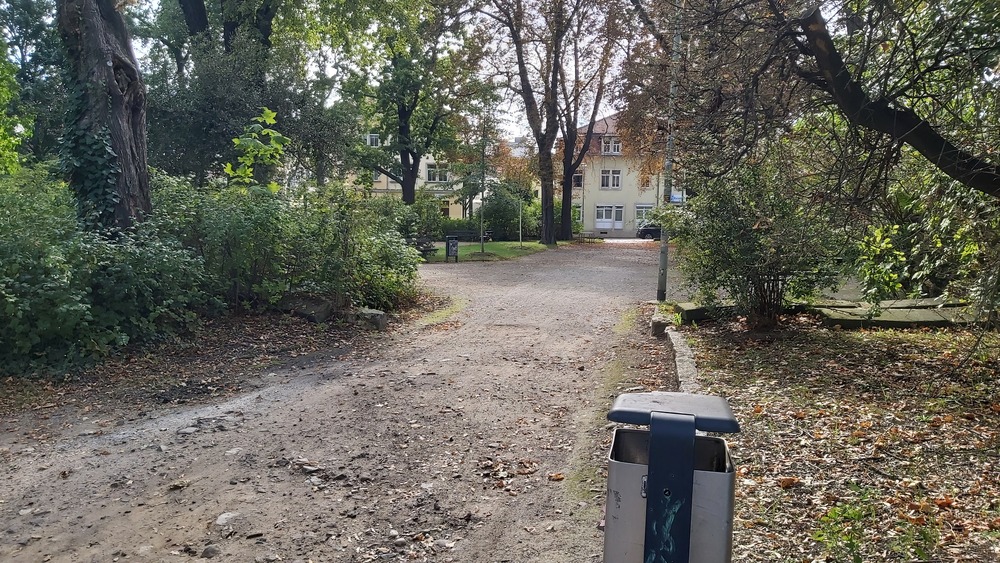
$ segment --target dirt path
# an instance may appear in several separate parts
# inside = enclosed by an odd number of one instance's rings
[[[597,529],[604,484],[600,463],[606,437],[604,412],[628,362],[611,363],[632,336],[615,328],[635,305],[655,294],[655,246],[587,245],[566,247],[511,262],[425,265],[420,273],[430,289],[453,297],[453,307],[388,335],[374,350],[338,361],[325,357],[301,368],[274,371],[261,390],[220,404],[162,411],[103,434],[69,431],[63,439],[38,445],[20,436],[4,436],[0,496],[0,561],[176,561],[188,555],[226,561],[317,561],[566,562],[599,561],[603,537]]]

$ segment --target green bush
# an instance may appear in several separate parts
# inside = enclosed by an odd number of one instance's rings
[[[473,231],[478,233],[480,228],[478,218],[470,218],[466,219],[456,218],[442,218],[440,226],[442,232],[442,236],[446,236],[449,233],[461,231]]]
[[[810,296],[818,289],[835,283],[838,271],[836,260],[842,244],[838,244],[834,226],[807,201],[799,201],[795,196],[795,183],[786,176],[787,168],[771,160],[743,165],[724,177],[706,182],[683,210],[663,208],[655,218],[678,244],[682,271],[698,289],[704,303],[713,304],[723,295],[734,301],[738,312],[745,315],[751,329],[773,329],[786,299]]]
[[[13,373],[45,366],[62,369],[105,354],[116,346],[160,338],[188,329],[196,319],[198,310],[209,303],[201,285],[203,274],[200,261],[174,243],[161,242],[152,230],[124,233],[114,240],[79,228],[72,198],[65,185],[53,179],[45,168],[38,167],[0,178],[0,265],[0,361],[4,372]]]
[[[177,179],[157,176],[154,181],[155,222],[168,228],[201,256],[216,289],[232,308],[251,308],[271,305],[287,294],[301,293],[350,296],[356,304],[394,310],[413,295],[419,254],[406,245],[404,235],[412,237],[422,228],[418,210],[390,197],[363,198],[356,193],[336,184],[312,188],[292,202],[283,193],[251,192],[220,186],[198,188]],[[439,204],[435,203],[434,211],[439,214]]]
[[[351,262],[352,275],[349,282],[348,290],[353,302],[377,309],[388,310],[395,310],[416,296],[416,288],[417,266],[421,259],[416,249],[410,246],[396,233],[390,231],[360,233],[355,241],[353,258]]]
[[[517,192],[513,191],[511,186],[500,184],[494,184],[485,199],[482,210],[487,228],[492,230],[494,240],[518,240],[519,228],[527,224],[524,215],[529,204],[520,199]]]

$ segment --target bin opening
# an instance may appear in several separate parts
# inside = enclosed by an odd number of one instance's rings
[[[649,430],[620,428],[615,430],[612,447],[609,457],[613,461],[636,464],[649,465]],[[701,471],[725,473],[734,471],[729,458],[726,445],[724,440],[720,438],[704,436],[696,436],[695,440],[694,463],[694,470]]]

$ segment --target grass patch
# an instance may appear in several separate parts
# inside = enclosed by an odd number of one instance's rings
[[[613,333],[617,336],[622,336],[627,334],[635,329],[639,316],[640,311],[634,308],[625,311],[617,324],[613,328]]]
[[[749,334],[730,323],[706,323],[697,328],[682,328],[697,354],[704,392],[729,398],[743,431],[729,438],[738,470],[734,561],[779,561],[794,553],[797,561],[998,561],[1000,555],[1000,429],[1000,334],[987,334],[976,353],[969,353],[979,335],[963,330],[885,330],[841,331],[825,329],[808,316],[794,318],[789,329],[769,334]]]
[[[479,242],[459,243],[459,252],[458,261],[493,261],[514,259],[546,250],[547,246],[537,242],[526,242],[522,243],[506,241],[493,241],[481,246]],[[426,262],[445,262],[445,250],[442,244],[433,255],[426,257]]]
[[[421,328],[437,324],[447,321],[450,317],[465,309],[469,304],[469,300],[464,298],[456,297],[450,297],[448,305],[434,310],[418,319],[415,324],[419,328]]]

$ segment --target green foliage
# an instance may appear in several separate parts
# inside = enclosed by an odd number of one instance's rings
[[[898,178],[890,184],[882,208],[888,211],[874,217],[875,223],[858,245],[858,278],[865,291],[865,297],[875,308],[880,300],[905,296],[934,297],[944,295],[970,300],[982,315],[1000,306],[1000,213],[1000,206],[995,199],[954,182],[908,151],[904,151],[902,161],[897,168]]]
[[[514,187],[508,184],[494,184],[489,190],[482,207],[477,213],[481,212],[487,229],[492,230],[494,240],[518,240],[519,232],[519,220],[522,227],[525,223],[524,212],[529,204],[520,197],[521,193]]]
[[[349,296],[355,304],[393,310],[412,298],[419,254],[407,245],[400,231],[401,226],[415,220],[415,212],[394,198],[373,198],[368,200],[336,183],[306,191],[303,199],[291,200],[278,193],[262,190],[247,192],[236,186],[211,185],[199,187],[178,178],[158,174],[153,177],[155,212],[150,221],[197,252],[204,262],[210,284],[231,308],[243,310],[270,306],[286,295],[300,293]]]
[[[525,206],[522,211],[523,214],[522,218],[525,238],[540,239],[541,235],[542,211],[540,199],[533,199],[530,203]],[[556,217],[555,220],[558,221],[560,217]]]
[[[428,195],[412,208],[393,198],[362,199],[360,195],[339,185],[316,186],[301,189],[292,200],[286,190],[262,189],[255,182],[254,166],[279,164],[286,138],[265,126],[274,124],[275,113],[265,110],[236,142],[244,150],[238,169],[228,165],[226,173],[237,180],[225,185],[200,186],[164,175],[154,175],[155,213],[151,221],[198,252],[218,294],[234,309],[248,309],[272,305],[288,294],[299,293],[350,296],[356,304],[393,309],[412,296],[419,255],[405,244],[404,237],[412,237],[434,228],[439,218],[439,201]]]
[[[459,132],[462,126],[462,114],[471,110],[476,94],[485,89],[477,73],[478,64],[483,54],[479,44],[482,38],[469,35],[469,14],[461,3],[385,2],[374,12],[366,12],[368,49],[351,53],[353,70],[342,90],[354,100],[371,132],[379,135],[380,145],[372,147],[357,139],[351,160],[358,170],[379,170],[401,185],[404,202],[413,203],[420,164],[428,154],[438,158],[454,156],[459,146]]]
[[[725,177],[704,183],[685,210],[663,209],[657,218],[678,243],[682,270],[707,304],[716,303],[722,294],[735,301],[737,312],[747,315],[748,326],[755,329],[773,328],[786,298],[807,297],[821,287],[832,285],[836,277],[835,261],[838,255],[834,227],[821,216],[813,213],[813,207],[795,197],[795,183],[785,176],[786,171],[768,160],[754,165],[741,166]]]
[[[239,164],[236,168],[230,163],[226,164],[224,170],[232,183],[247,189],[264,188],[275,194],[280,189],[276,182],[270,181],[265,186],[261,186],[264,180],[260,169],[278,166],[284,154],[284,146],[288,143],[289,139],[268,126],[276,124],[276,113],[264,107],[260,116],[253,118],[252,123],[245,128],[243,134],[232,140],[239,154],[237,160]]]
[[[870,491],[854,487],[860,494],[860,498],[854,502],[846,503],[841,503],[831,508],[820,519],[820,529],[813,534],[813,539],[824,544],[836,560],[854,563],[864,563],[861,547],[864,541],[867,521],[876,517],[876,513]]]
[[[5,41],[0,41],[0,174],[8,174],[15,171],[18,167],[17,149],[20,142],[20,136],[17,130],[20,124],[17,118],[8,114],[8,109],[12,101],[17,95],[17,84],[14,78],[15,67],[7,60],[7,46]]]
[[[400,233],[406,238],[423,237],[440,238],[442,234],[441,227],[443,219],[441,207],[447,203],[425,190],[421,189],[417,191],[414,203],[405,209],[396,211],[405,217],[401,224]]]
[[[354,302],[378,309],[389,310],[397,309],[400,305],[414,298],[416,294],[417,265],[421,260],[419,253],[413,247],[406,245],[402,238],[396,232],[373,229],[361,229],[354,241],[351,264],[352,275],[348,284],[348,290]]]
[[[115,224],[114,214],[119,198],[116,188],[116,179],[121,170],[118,164],[118,159],[113,149],[107,127],[93,130],[89,121],[80,119],[88,109],[88,95],[83,85],[67,76],[67,81],[70,85],[67,97],[66,122],[61,140],[59,152],[61,167],[76,197],[78,218],[91,230],[98,230]]]
[[[464,219],[462,218],[452,218],[442,218],[440,225],[442,236],[444,236],[451,232],[464,231],[473,231],[478,232],[479,228],[479,219],[474,217]]]
[[[0,28],[7,43],[11,48],[7,54],[16,67],[17,96],[10,101],[10,113],[18,118],[25,129],[19,148],[22,155],[34,161],[47,160],[55,155],[63,121],[64,101],[64,90],[60,73],[63,66],[65,57],[54,21],[55,15],[55,2],[51,0],[6,0],[0,14]]]
[[[905,255],[896,248],[894,241],[898,237],[900,230],[898,224],[885,227],[870,227],[868,234],[859,243],[859,256],[857,260],[857,275],[864,292],[865,300],[874,305],[884,299],[898,297],[903,288],[901,278],[904,274],[900,271],[905,265]]]
[[[160,239],[151,228],[123,233],[113,241],[89,230],[81,230],[75,217],[73,198],[65,185],[52,179],[44,168],[36,167],[0,180],[0,254],[5,258],[0,264],[0,362],[8,374],[44,366],[62,369],[105,354],[117,346],[162,338],[188,330],[210,302],[202,286],[204,278],[200,260],[174,242]]]

